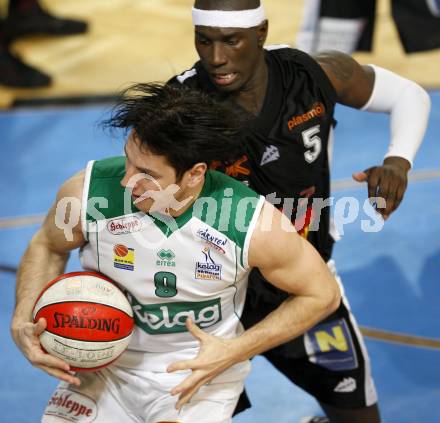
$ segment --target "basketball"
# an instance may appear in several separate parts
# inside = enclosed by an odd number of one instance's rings
[[[134,327],[133,314],[130,304],[120,289],[109,279],[103,275],[93,272],[74,272],[59,276],[47,285],[36,300],[33,312],[33,318],[35,323],[41,318],[45,318],[47,322],[47,328],[40,336],[40,343],[46,352],[61,359],[70,364],[72,370],[81,371],[93,371],[105,367],[118,358],[127,347]]]
[[[121,244],[116,244],[118,245],[114,246],[114,252],[117,256],[121,257],[125,257],[127,255],[129,250],[128,249],[126,246]]]

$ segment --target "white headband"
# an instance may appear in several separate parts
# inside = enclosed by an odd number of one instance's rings
[[[207,10],[192,8],[192,17],[194,26],[222,27],[223,28],[248,28],[260,25],[266,18],[265,12],[262,3],[258,8],[254,9],[241,10],[237,11],[211,10]]]

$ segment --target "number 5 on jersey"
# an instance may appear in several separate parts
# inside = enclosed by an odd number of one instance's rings
[[[307,162],[310,163],[314,162],[320,154],[322,147],[322,143],[320,137],[317,135],[320,131],[320,125],[318,124],[308,129],[303,131],[301,135],[302,135],[303,144],[307,150],[304,154],[304,157]]]

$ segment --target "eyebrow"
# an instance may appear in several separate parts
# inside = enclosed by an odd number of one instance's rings
[[[137,166],[134,166],[141,172],[147,174],[151,175],[149,176],[157,177],[159,176],[156,172],[150,169],[145,167],[141,168]],[[124,151],[126,156],[128,160],[130,160],[128,156],[127,151],[126,145],[124,145]]]
[[[222,34],[221,36],[221,40],[228,40],[235,37],[241,36],[243,33],[239,31],[235,31],[228,34]],[[213,40],[209,36],[203,33],[198,30],[195,30],[195,34],[199,37],[209,40]]]

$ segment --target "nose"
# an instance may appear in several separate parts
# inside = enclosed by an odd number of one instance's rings
[[[211,59],[210,61],[212,66],[217,68],[226,64],[227,62],[227,57],[225,53],[223,43],[219,42],[213,42],[212,45],[211,55]]]
[[[121,186],[127,189],[129,181],[132,176],[134,176],[135,172],[135,168],[127,163],[126,162],[126,167],[124,176],[120,182]],[[130,188],[134,188],[135,187],[128,187]]]

